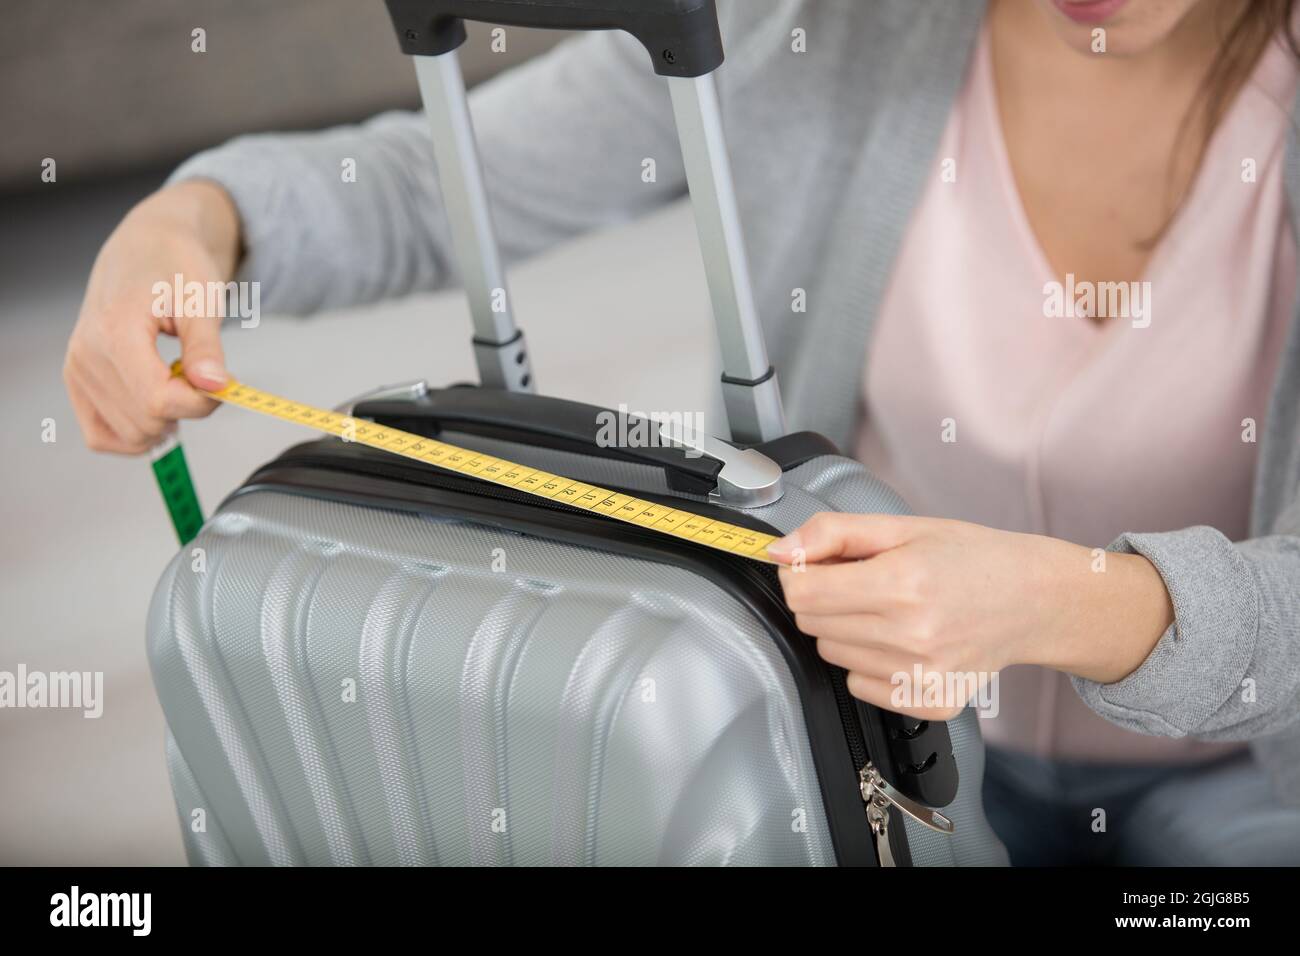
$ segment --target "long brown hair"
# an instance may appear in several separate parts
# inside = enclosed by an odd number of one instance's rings
[[[1295,0],[1245,0],[1230,18],[1225,17],[1218,27],[1222,30],[1222,40],[1201,84],[1192,105],[1181,121],[1172,159],[1171,174],[1176,170],[1177,160],[1189,138],[1195,135],[1197,146],[1191,156],[1193,171],[1199,168],[1213,132],[1230,107],[1236,94],[1247,80],[1268,44],[1276,37],[1281,37],[1296,60],[1300,62],[1300,41],[1292,30]],[[1150,247],[1166,232],[1190,184],[1186,184],[1181,191],[1174,191],[1178,176],[1171,175],[1170,215],[1158,233],[1142,245]],[[1218,0],[1207,0],[1221,10],[1233,10],[1232,4],[1218,5]]]
[[[1292,31],[1292,17],[1295,0],[1246,0],[1236,17],[1226,24],[1223,40],[1203,82],[1201,94],[1208,129],[1212,129],[1227,109],[1234,94],[1249,75],[1269,41],[1275,36],[1281,36],[1288,45],[1293,55],[1300,59],[1300,44]]]

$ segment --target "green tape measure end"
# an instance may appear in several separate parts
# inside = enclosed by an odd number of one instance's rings
[[[202,512],[190,474],[182,445],[177,441],[170,449],[151,462],[153,470],[176,533],[181,544],[186,545],[197,535],[203,524]]]

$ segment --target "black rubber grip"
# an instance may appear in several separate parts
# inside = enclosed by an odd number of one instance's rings
[[[704,495],[715,489],[722,462],[666,444],[644,444],[654,430],[654,422],[623,412],[558,398],[477,386],[458,386],[432,390],[420,400],[372,401],[357,404],[354,415],[431,438],[446,430],[638,463],[664,470],[669,488],[676,491]]]
[[[386,0],[403,52],[413,55],[439,55],[458,48],[465,40],[464,20],[557,30],[623,30],[637,39],[649,52],[655,72],[668,76],[691,77],[710,73],[723,62],[723,50],[714,0]]]

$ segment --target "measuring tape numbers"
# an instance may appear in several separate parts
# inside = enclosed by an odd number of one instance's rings
[[[232,379],[221,389],[205,392],[215,399],[376,449],[546,499],[745,558],[774,564],[765,551],[775,536],[586,483],[415,434],[280,397]],[[178,362],[172,374],[180,374]]]

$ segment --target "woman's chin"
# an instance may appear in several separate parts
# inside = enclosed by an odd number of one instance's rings
[[[1199,3],[1216,0],[1037,0],[1037,4],[1057,35],[1068,47],[1082,54],[1126,57],[1139,55],[1150,50],[1167,38]]]

